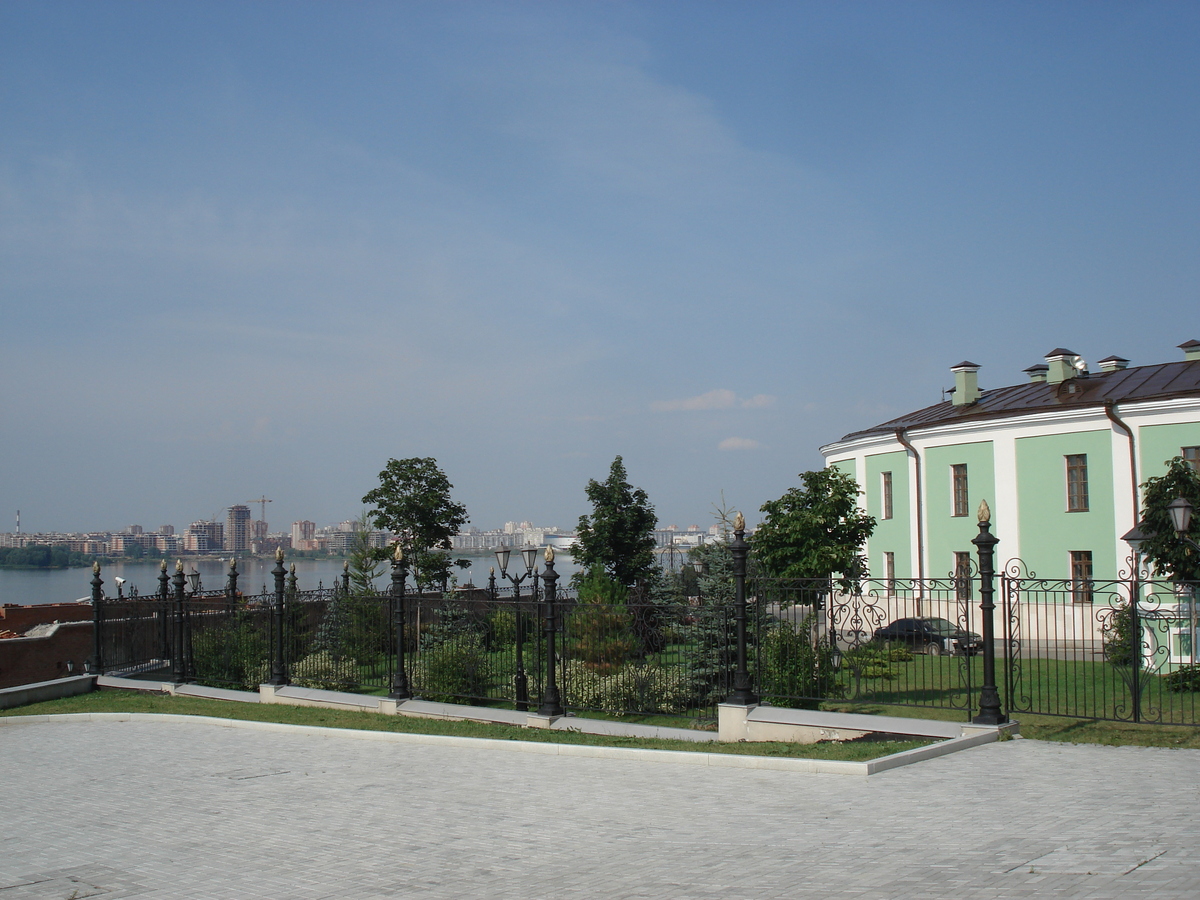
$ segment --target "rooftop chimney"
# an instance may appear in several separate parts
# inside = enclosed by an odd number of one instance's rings
[[[1190,340],[1178,346],[1185,351],[1185,361],[1200,361],[1200,341],[1194,340]]]
[[[981,392],[978,386],[978,373],[980,366],[972,362],[964,361],[951,368],[955,376],[955,386],[951,401],[953,406],[958,407],[971,405],[981,397]]]
[[[1129,360],[1115,355],[1099,360],[1098,364],[1102,373],[1109,373],[1126,369],[1129,364]]]
[[[1048,384],[1058,384],[1076,377],[1080,372],[1077,363],[1081,362],[1080,357],[1072,351],[1064,348],[1057,348],[1046,354],[1045,358],[1048,365]]]
[[[1023,370],[1029,377],[1031,383],[1045,383],[1047,380],[1048,365],[1044,364],[1036,364]]]

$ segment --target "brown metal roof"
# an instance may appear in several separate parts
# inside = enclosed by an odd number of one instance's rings
[[[1061,409],[1096,407],[1141,401],[1169,399],[1200,395],[1200,359],[1137,367],[1114,371],[1081,375],[1058,384],[1039,382],[985,390],[978,402],[958,408],[946,401],[845,436],[841,440],[850,440],[870,435],[892,433],[899,429],[920,428],[959,422],[979,421]]]

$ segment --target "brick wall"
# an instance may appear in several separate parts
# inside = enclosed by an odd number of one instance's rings
[[[38,637],[19,637],[0,640],[0,688],[39,682],[83,673],[85,662],[92,654],[93,632],[90,607],[83,607],[87,612],[87,621],[62,622],[50,629],[48,634]],[[12,625],[4,625],[13,630]]]

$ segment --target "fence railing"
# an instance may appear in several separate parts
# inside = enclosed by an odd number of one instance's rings
[[[591,602],[568,590],[557,591],[553,659],[547,651],[547,592],[492,587],[405,595],[403,661],[412,694],[426,699],[534,710],[544,700],[550,664],[565,706],[577,712],[679,716],[709,721],[733,689],[737,649],[733,592],[719,584],[705,595],[676,577],[665,576],[619,604]],[[968,718],[979,706],[984,677],[979,575],[966,574],[939,579],[815,580],[746,579],[747,659],[753,687],[764,702],[780,706],[870,709],[894,706],[949,710]],[[1200,725],[1197,586],[1139,579],[1102,582],[1039,579],[1012,565],[998,579],[995,641],[999,689],[1004,712]],[[292,582],[279,591],[250,596],[215,592],[100,601],[96,609],[96,667],[105,672],[254,690],[280,668],[291,684],[384,695],[393,690],[398,668],[394,593],[356,593],[343,588],[300,591]]]

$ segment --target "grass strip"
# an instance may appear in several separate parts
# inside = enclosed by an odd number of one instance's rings
[[[733,743],[695,743],[687,741],[608,736],[475,722],[463,722],[384,715],[373,712],[245,703],[113,689],[1,710],[0,715],[10,716],[105,712],[158,713],[201,716],[336,728],[598,746],[828,760],[864,761],[927,745],[930,740],[868,740],[806,744],[777,742]]]
[[[1094,719],[1017,714],[1012,717],[1020,723],[1020,733],[1023,738],[1047,741],[1096,744],[1112,746],[1137,746],[1200,749],[1200,727],[1110,721]],[[961,710],[936,709],[870,704],[833,703],[822,703],[823,710],[961,722],[968,719]]]

